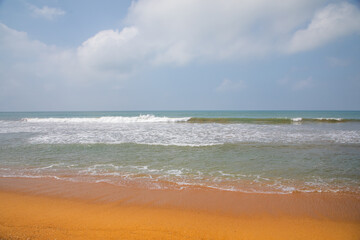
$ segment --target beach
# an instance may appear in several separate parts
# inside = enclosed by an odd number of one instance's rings
[[[203,0],[128,0],[88,1],[0,0],[0,240],[294,240],[360,240],[360,0],[294,0],[290,1],[240,0],[207,1]]]
[[[1,207],[0,220],[0,239],[7,239],[360,239],[360,203],[359,196],[343,196],[336,194],[293,194],[289,195],[269,194],[246,194],[226,192],[217,190],[190,190],[180,191],[158,190],[142,190],[116,187],[105,183],[71,183],[48,179],[2,179],[0,181],[0,203]]]

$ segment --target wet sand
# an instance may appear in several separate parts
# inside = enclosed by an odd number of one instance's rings
[[[0,178],[0,239],[360,239],[360,199],[358,195],[340,194],[297,193],[284,195],[278,194],[248,194],[205,189],[171,190],[154,190],[115,186],[105,183],[81,183],[67,182],[51,179],[44,179]]]

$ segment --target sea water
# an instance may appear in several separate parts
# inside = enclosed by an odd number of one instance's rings
[[[115,185],[162,189],[210,188],[232,191],[272,193],[317,192],[339,192],[360,193],[360,112],[342,111],[131,111],[129,112],[58,112],[0,113],[0,177],[53,178],[68,181],[105,182]]]

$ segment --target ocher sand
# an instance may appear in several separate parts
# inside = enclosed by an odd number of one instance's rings
[[[244,194],[202,190],[174,191],[162,191],[121,188],[105,184],[87,184],[73,183],[40,179],[0,179],[0,239],[278,239],[329,239],[360,239],[359,197],[355,196],[312,194],[269,195],[263,194]]]

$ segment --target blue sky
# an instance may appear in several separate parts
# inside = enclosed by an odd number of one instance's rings
[[[102,1],[42,0],[0,0],[0,111],[122,110],[360,110],[360,3],[356,1],[292,0],[287,1],[249,0],[173,0]]]

